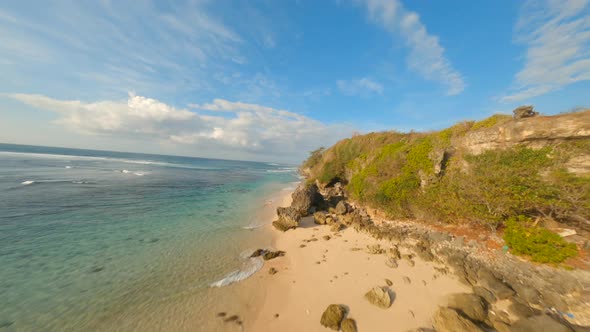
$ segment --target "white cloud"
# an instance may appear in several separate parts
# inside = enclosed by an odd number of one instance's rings
[[[247,152],[253,155],[274,158],[278,156],[292,155],[291,161],[304,156],[306,152],[323,145],[329,145],[353,132],[349,127],[342,125],[328,125],[296,113],[260,105],[216,99],[209,103],[188,105],[196,111],[176,108],[154,99],[130,94],[127,101],[112,101],[84,102],[76,100],[60,100],[41,95],[29,94],[11,94],[10,97],[37,108],[57,113],[59,117],[55,122],[70,129],[84,134],[118,136],[144,141],[151,140],[187,145],[197,153],[203,150],[211,150],[224,151],[227,158],[231,158],[235,152]],[[216,112],[229,112],[232,116],[210,115],[201,111]]]
[[[383,94],[383,87],[382,85],[367,78],[360,78],[362,79],[350,80],[338,80],[337,85],[338,89],[343,93],[347,95],[355,95],[366,96],[372,93]]]
[[[581,81],[590,80],[590,12],[587,0],[571,0],[565,1],[548,0],[541,2],[528,2],[522,7],[520,17],[516,26],[516,42],[524,44],[527,48],[524,67],[516,76],[515,89],[508,95],[504,96],[500,100],[506,102],[520,101],[554,91],[573,83]]]
[[[462,92],[465,88],[465,83],[461,74],[453,68],[450,62],[444,55],[444,49],[440,44],[438,37],[429,33],[425,25],[421,22],[418,14],[405,8],[399,0],[360,0],[367,8],[370,18],[374,23],[378,24],[394,35],[401,35],[410,51],[408,58],[408,66],[428,80],[439,82],[447,86],[447,95],[456,95]]]

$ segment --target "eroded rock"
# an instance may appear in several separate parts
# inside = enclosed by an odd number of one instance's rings
[[[357,330],[356,323],[354,319],[346,318],[348,319],[344,319],[341,323],[341,328],[342,332],[357,332]]]
[[[336,331],[340,330],[341,323],[344,318],[346,311],[344,306],[336,304],[330,304],[326,309],[322,315],[320,322],[322,326],[329,328]]]
[[[434,326],[437,332],[481,332],[484,331],[468,319],[463,317],[455,310],[451,308],[441,307],[435,314],[433,318]]]
[[[389,293],[389,287],[384,287],[376,286],[369,291],[365,294],[365,298],[372,304],[376,306],[381,308],[386,309],[390,307],[392,303],[392,299]]]
[[[482,298],[477,295],[473,294],[465,293],[459,294],[452,294],[449,298],[448,306],[461,312],[465,315],[472,320],[482,322],[486,319],[487,315],[487,310],[486,305]]]

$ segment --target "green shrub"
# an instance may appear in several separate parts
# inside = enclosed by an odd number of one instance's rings
[[[544,263],[560,263],[569,258],[574,257],[578,254],[577,249],[575,244],[567,242],[557,234],[543,228],[530,225],[531,219],[521,215],[517,217],[511,217],[505,222],[506,227],[504,235],[504,239],[514,254],[528,256],[535,262]]]

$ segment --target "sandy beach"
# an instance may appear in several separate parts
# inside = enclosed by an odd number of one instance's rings
[[[266,261],[263,268],[247,280],[229,286],[245,311],[237,313],[242,321],[242,326],[219,320],[219,330],[270,331],[329,331],[320,324],[321,315],[329,304],[342,304],[348,309],[347,317],[355,319],[359,331],[406,331],[413,328],[431,327],[431,318],[438,306],[445,304],[446,297],[450,294],[470,291],[451,274],[441,274],[434,263],[422,261],[419,257],[413,257],[414,267],[405,259],[400,260],[398,268],[392,268],[384,264],[387,256],[367,253],[367,245],[380,244],[385,250],[392,245],[384,241],[377,241],[368,235],[349,228],[336,233],[331,232],[329,226],[315,225],[312,217],[305,217],[297,229],[282,233],[269,226],[266,231],[272,239],[272,249],[286,251],[285,256]],[[389,287],[395,295],[391,308],[383,309],[369,303],[363,295],[376,286],[387,286],[386,278],[393,284]],[[288,206],[291,199],[289,195],[284,195],[276,202],[283,206]],[[402,255],[412,253],[400,247]],[[268,273],[271,268],[277,269],[275,274]]]

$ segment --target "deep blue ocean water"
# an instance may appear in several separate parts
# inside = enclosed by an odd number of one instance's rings
[[[0,330],[32,331],[100,330],[108,326],[122,326],[108,321],[119,319],[127,312],[159,313],[158,303],[205,293],[207,288],[244,264],[240,254],[253,246],[252,229],[261,224],[256,212],[276,192],[295,183],[298,179],[294,166],[249,162],[28,146],[0,144]]]

